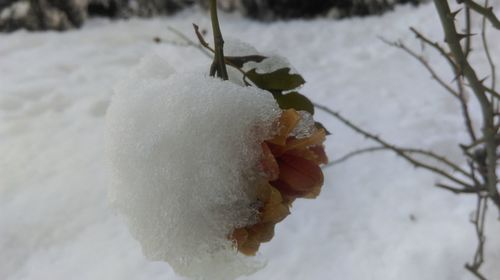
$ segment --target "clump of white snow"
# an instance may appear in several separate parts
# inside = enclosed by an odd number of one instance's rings
[[[113,204],[126,218],[132,234],[141,244],[144,253],[149,259],[167,261],[178,274],[201,279],[232,279],[240,275],[252,273],[261,265],[256,261],[238,254],[228,238],[233,229],[254,223],[257,217],[254,189],[256,182],[261,179],[259,173],[260,143],[272,136],[273,124],[281,112],[271,94],[253,87],[244,87],[199,73],[174,73],[171,67],[157,56],[144,59],[128,79],[117,87],[107,114],[107,146],[112,168],[110,196]]]
[[[246,56],[257,55],[260,53],[253,46],[249,44],[238,39],[229,37],[225,39],[224,50],[224,56]],[[237,69],[231,66],[227,66],[227,69],[229,80],[241,86],[245,86],[245,83],[243,81],[243,74]]]
[[[267,57],[259,62],[249,62],[244,65],[244,70],[247,71],[255,68],[257,73],[263,74],[266,73],[270,73],[278,70],[284,68],[290,68],[292,73],[299,73],[295,69],[285,57],[277,55],[269,55],[271,56],[263,55]]]
[[[251,45],[236,38],[228,37],[225,38],[224,48],[224,52],[225,56],[244,56],[255,55],[259,54],[259,53],[255,47]]]

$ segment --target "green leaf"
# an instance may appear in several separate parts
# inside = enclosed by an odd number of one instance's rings
[[[326,133],[326,135],[331,135],[331,133],[319,122],[315,122],[315,124],[316,128],[320,129],[324,129]]]
[[[225,58],[226,64],[230,64],[230,65],[238,67],[238,68],[242,68],[245,63],[250,62],[260,62],[267,58],[267,57],[259,55],[250,55],[248,56],[225,56]]]
[[[314,113],[314,106],[310,100],[305,96],[297,92],[293,92],[285,94],[277,93],[273,94],[273,95],[281,109],[288,109],[292,108],[298,111],[299,110],[308,111],[312,116]]]
[[[304,84],[305,82],[301,75],[297,74],[291,74],[289,73],[291,69],[287,67],[288,68],[282,68],[270,73],[257,73],[255,68],[246,72],[246,77],[252,81],[256,86],[262,89],[270,91],[286,91],[295,89]]]

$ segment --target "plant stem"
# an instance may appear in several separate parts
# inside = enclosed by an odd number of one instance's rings
[[[218,78],[219,77],[224,80],[228,80],[228,76],[226,66],[224,62],[223,44],[224,43],[221,31],[219,25],[217,11],[217,0],[210,0],[210,12],[211,18],[212,28],[214,39],[214,45],[215,53],[211,68],[210,75],[213,76],[216,74]]]
[[[486,181],[489,191],[490,196],[495,203],[500,207],[500,197],[496,185],[497,181],[496,168],[496,158],[497,160],[496,150],[497,146],[495,141],[494,120],[493,107],[486,94],[484,86],[477,76],[474,70],[468,61],[463,51],[450,8],[447,0],[434,0],[435,7],[439,15],[444,32],[446,41],[459,68],[462,75],[467,79],[472,90],[477,99],[480,104],[483,117],[483,133],[485,141],[487,157],[487,172]]]
[[[475,11],[480,14],[485,18],[489,20],[493,26],[497,29],[500,29],[500,21],[496,16],[493,11],[493,7],[484,7],[475,2],[471,0],[461,0],[456,2],[461,3],[463,3],[469,8]]]

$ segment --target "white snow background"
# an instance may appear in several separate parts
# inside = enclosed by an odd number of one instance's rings
[[[61,33],[54,32],[30,33],[23,31],[0,35],[0,279],[180,279],[166,263],[147,261],[122,220],[110,208],[107,197],[108,173],[104,149],[104,119],[114,84],[125,77],[144,55],[154,52],[179,69],[198,65],[208,70],[210,62],[198,49],[171,43],[155,44],[151,38],[158,36],[169,42],[183,42],[166,29],[170,25],[193,38],[192,21],[207,29],[210,25],[207,13],[197,10],[189,10],[172,17],[125,21],[91,20],[80,30]],[[421,280],[442,279],[457,280],[474,279],[462,266],[473,257],[476,239],[469,217],[475,206],[475,197],[456,196],[432,186],[439,178],[424,171],[417,170],[388,151],[358,157],[346,163],[325,170],[325,187],[317,200],[297,200],[290,216],[277,226],[275,238],[261,247],[260,254],[269,261],[264,269],[245,279],[344,279],[348,280],[387,279]],[[249,42],[261,51],[273,51],[287,57],[308,82],[301,91],[314,101],[338,110],[360,125],[398,144],[432,149],[455,160],[462,158],[456,142],[466,140],[458,104],[430,76],[420,64],[400,50],[386,46],[376,36],[401,40],[418,50],[421,46],[407,28],[413,26],[438,41],[443,37],[432,3],[417,8],[405,6],[385,15],[336,21],[325,19],[289,21],[266,24],[252,21],[230,14],[220,14],[222,34]],[[353,149],[371,144],[325,114],[318,112],[317,116],[333,133],[325,144],[332,160]],[[493,279],[500,279],[500,224],[493,209],[488,218],[486,264],[483,271]],[[436,58],[436,69],[451,81],[448,65],[430,50],[426,50],[427,57]],[[472,59],[485,74],[488,65],[478,45]],[[500,63],[500,35],[490,38],[492,56]],[[474,110],[475,121],[479,121],[479,112]]]

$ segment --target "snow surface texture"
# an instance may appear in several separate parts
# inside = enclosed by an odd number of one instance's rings
[[[139,241],[146,256],[151,259],[167,261],[177,273],[199,279],[234,279],[238,276],[255,271],[259,264],[247,257],[238,254],[228,237],[234,229],[253,224],[257,221],[257,215],[255,188],[264,178],[259,167],[261,152],[261,143],[266,139],[272,138],[276,120],[281,111],[270,93],[253,87],[244,87],[200,73],[171,74],[172,68],[158,56],[151,56],[143,59],[137,70],[117,87],[107,114],[107,146],[113,169],[110,197],[114,204],[126,217],[133,234]]]
[[[196,49],[172,44],[156,44],[151,41],[154,36],[182,43],[176,36],[165,31],[167,25],[173,26],[194,39],[191,23],[196,22],[203,28],[211,27],[207,15],[198,11],[187,11],[172,18],[164,19],[117,21],[92,20],[76,32],[31,34],[26,32],[0,35],[0,173],[0,279],[10,280],[33,279],[181,280],[165,262],[150,262],[144,256],[138,243],[108,205],[107,188],[109,184],[104,151],[105,116],[114,83],[127,77],[129,71],[146,53],[155,52],[178,71],[199,66],[201,71],[208,71],[210,60]],[[463,264],[471,260],[476,244],[474,231],[468,218],[475,205],[474,197],[456,196],[431,186],[438,179],[431,174],[415,169],[390,153],[381,152],[358,157],[344,164],[325,170],[325,185],[317,200],[296,200],[290,216],[278,225],[272,242],[263,244],[260,251],[269,261],[265,268],[243,279],[304,280],[344,279],[349,280],[471,280],[476,279],[463,269]],[[243,19],[236,15],[219,14],[224,35],[250,42],[259,50],[274,51],[288,58],[307,81],[301,92],[318,102],[340,111],[357,123],[400,145],[433,149],[455,160],[461,158],[461,152],[453,143],[466,140],[459,108],[454,99],[434,82],[420,64],[399,50],[387,46],[376,38],[381,35],[390,40],[400,39],[416,50],[421,47],[407,28],[412,25],[435,40],[444,38],[431,2],[418,8],[402,7],[381,17],[334,21],[324,19],[263,24]],[[333,134],[326,142],[328,155],[334,159],[355,148],[370,146],[365,140],[319,111],[316,116]],[[500,242],[497,238],[500,228],[496,213],[491,211],[488,219],[485,273],[492,279],[500,279]],[[449,81],[454,80],[446,62],[427,48],[426,56],[435,60],[436,71]],[[473,46],[472,59],[485,75],[488,68],[480,46]],[[490,36],[490,45],[495,62],[500,59],[500,37]],[[480,116],[476,104],[472,103],[474,122],[479,124]]]

